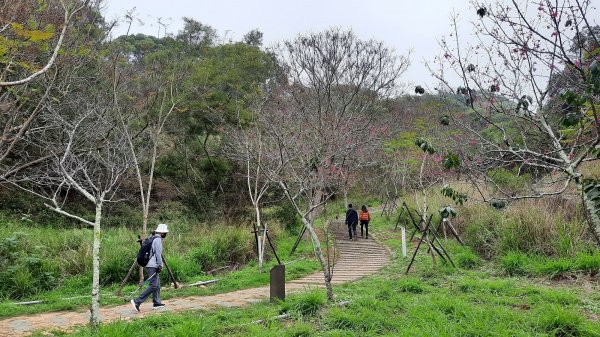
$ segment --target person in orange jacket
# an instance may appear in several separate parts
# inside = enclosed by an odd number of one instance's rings
[[[368,225],[371,219],[370,214],[366,206],[367,205],[362,205],[361,210],[359,217],[361,230],[361,237],[363,237],[363,226],[366,231],[366,237],[368,240]]]

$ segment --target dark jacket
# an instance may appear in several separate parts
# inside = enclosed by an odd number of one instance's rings
[[[348,209],[346,213],[346,218],[345,223],[346,225],[350,224],[354,224],[358,223],[358,214],[356,210],[352,208],[350,209]]]

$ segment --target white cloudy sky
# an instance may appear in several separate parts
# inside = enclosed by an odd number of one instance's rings
[[[424,60],[432,61],[434,56],[439,54],[438,38],[449,33],[451,12],[461,13],[462,37],[469,40],[470,20],[476,20],[476,15],[468,0],[272,0],[105,0],[105,16],[109,19],[122,18],[127,11],[135,8],[136,16],[145,24],[135,24],[131,33],[157,34],[159,30],[157,23],[158,18],[168,25],[167,32],[175,33],[182,28],[182,16],[191,17],[216,29],[224,40],[239,40],[250,30],[257,28],[264,33],[264,44],[268,46],[279,41],[293,38],[299,33],[322,30],[332,26],[351,28],[362,38],[373,38],[384,41],[388,45],[394,47],[399,54],[412,50],[412,64],[401,80],[413,84],[425,84],[433,88],[436,84],[423,64]],[[125,32],[126,28],[123,24],[115,32],[117,36]]]
[[[182,27],[181,16],[191,17],[218,30],[220,35],[227,39],[239,40],[251,29],[257,28],[264,33],[264,44],[268,46],[273,43],[294,37],[299,33],[322,30],[332,26],[351,28],[362,38],[376,38],[395,48],[398,53],[405,53],[412,48],[412,65],[403,77],[404,82],[434,84],[423,64],[424,59],[431,60],[438,51],[437,39],[448,32],[450,25],[449,15],[453,11],[474,16],[467,0],[361,0],[225,0],[105,0],[105,14],[108,19],[122,18],[126,11],[135,7],[136,16],[143,21],[143,25],[137,24],[132,28],[132,32],[156,35],[158,31],[157,18],[168,24],[168,32],[175,33]],[[124,33],[126,27],[123,25],[115,30],[118,35]]]

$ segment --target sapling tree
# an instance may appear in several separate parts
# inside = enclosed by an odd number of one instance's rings
[[[333,301],[332,276],[330,267],[322,251],[320,241],[314,226],[314,222],[320,207],[344,186],[345,176],[339,173],[342,167],[355,160],[357,150],[375,139],[370,133],[375,132],[370,127],[374,117],[380,110],[379,101],[395,92],[397,79],[408,66],[408,58],[395,56],[393,51],[376,40],[363,41],[351,32],[338,29],[331,29],[324,32],[301,35],[294,40],[285,42],[278,50],[279,61],[288,77],[288,83],[273,92],[260,124],[265,130],[268,153],[280,162],[281,169],[268,168],[269,179],[279,186],[293,205],[308,232],[323,270],[328,299]]]
[[[113,200],[123,176],[127,172],[130,162],[125,133],[119,126],[118,118],[109,107],[110,102],[83,95],[79,96],[50,109],[55,113],[43,115],[46,127],[42,132],[29,132],[26,142],[39,148],[51,157],[42,164],[30,170],[25,170],[11,177],[12,183],[46,200],[45,205],[50,209],[67,217],[77,220],[93,229],[91,311],[90,322],[91,328],[96,329],[99,323],[100,277],[100,253],[103,210],[105,204]],[[95,211],[93,217],[86,214],[77,214],[68,206],[76,198],[72,195],[79,195],[92,205]]]
[[[53,211],[80,222],[93,229],[91,307],[90,325],[96,330],[99,323],[101,232],[104,206],[114,199],[123,177],[127,173],[131,159],[127,141],[127,135],[120,122],[120,115],[114,104],[110,74],[114,66],[104,58],[87,58],[79,70],[70,73],[68,85],[63,86],[64,91],[59,99],[45,101],[39,119],[39,127],[32,128],[22,136],[22,140],[32,157],[23,159],[28,161],[34,158],[45,158],[36,165],[29,166],[3,179],[46,200],[45,205]],[[94,210],[93,216],[85,212],[77,212],[69,205],[82,199],[90,203]]]
[[[507,2],[473,1],[473,25],[476,42],[470,45],[460,36],[458,14],[452,18],[453,32],[441,40],[442,55],[436,61],[453,70],[462,82],[456,89],[440,72],[433,72],[470,110],[471,119],[451,116],[449,123],[469,132],[473,136],[462,144],[470,149],[464,153],[463,163],[475,180],[495,184],[489,175],[490,169],[500,167],[521,172],[530,172],[535,180],[532,188],[525,193],[511,193],[496,185],[499,194],[493,197],[496,204],[523,198],[536,198],[564,193],[571,184],[577,187],[588,215],[590,227],[596,237],[600,239],[600,192],[596,183],[583,176],[582,165],[587,162],[598,162],[598,147],[600,143],[600,114],[599,110],[600,78],[599,31],[592,19],[599,12],[586,0],[568,0],[560,2],[545,0],[536,2],[514,0]]]
[[[228,136],[227,151],[230,158],[244,167],[244,177],[247,187],[248,196],[251,202],[255,215],[259,271],[263,271],[264,255],[266,246],[267,224],[262,222],[261,209],[267,200],[268,192],[273,187],[273,183],[267,176],[267,167],[275,175],[279,173],[282,168],[281,163],[276,156],[270,155],[267,151],[269,147],[265,142],[269,140],[265,135],[265,129],[261,125],[262,117],[267,96],[258,91],[243,118],[238,112],[238,125],[228,130]]]

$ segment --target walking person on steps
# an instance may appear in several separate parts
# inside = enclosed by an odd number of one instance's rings
[[[131,300],[131,304],[138,313],[140,305],[152,294],[153,305],[153,309],[160,309],[165,307],[165,305],[161,303],[160,296],[160,280],[159,275],[163,268],[162,253],[163,247],[162,242],[166,237],[168,232],[169,232],[166,224],[159,224],[157,228],[153,233],[152,242],[151,256],[147,264],[144,269],[148,277],[151,277],[149,281],[149,286],[137,297]]]
[[[345,222],[348,227],[349,235],[350,240],[357,240],[356,227],[357,229],[358,219],[358,214],[356,210],[354,209],[352,204],[348,204],[348,209],[346,213],[346,218]]]
[[[361,237],[363,237],[363,227],[365,228],[366,232],[366,237],[364,238],[368,239],[368,226],[371,219],[370,214],[370,213],[367,208],[366,205],[362,205],[361,210],[359,217],[360,223],[361,233]]]

